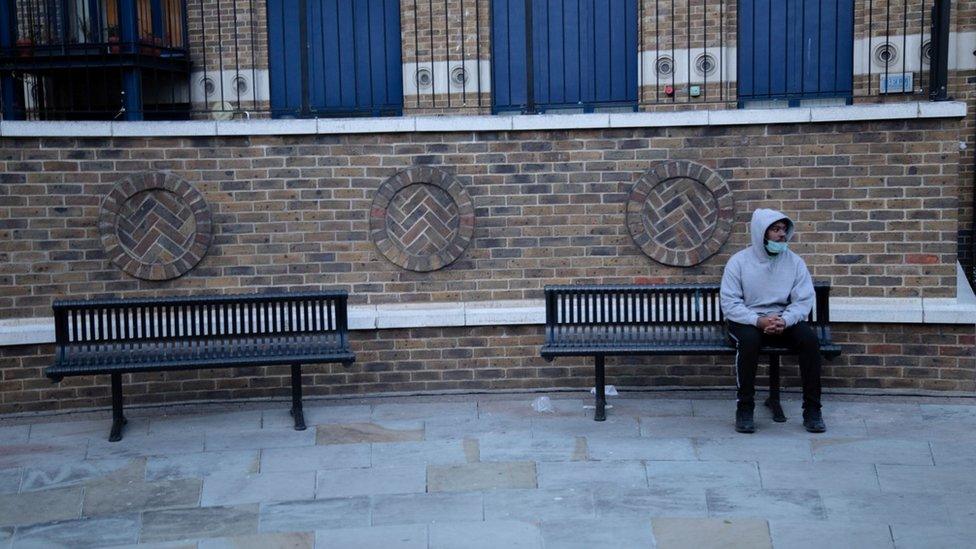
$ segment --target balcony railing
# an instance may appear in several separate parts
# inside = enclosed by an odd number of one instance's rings
[[[932,59],[943,59],[949,26],[933,19],[933,8],[949,2],[913,0],[404,0],[0,0],[0,99],[6,119],[166,119],[272,117],[300,118],[438,113],[536,113],[835,104],[924,98],[933,86],[945,98],[945,66],[931,74]]]

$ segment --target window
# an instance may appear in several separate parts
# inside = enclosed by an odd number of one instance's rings
[[[852,98],[853,82],[853,0],[741,0],[739,4],[738,55],[738,92],[740,104],[752,101],[784,100],[796,106],[802,101],[842,98],[849,102]]]
[[[528,112],[569,110],[583,112],[612,109],[634,110],[637,100],[637,0],[494,0],[492,6],[493,92],[495,112]]]
[[[359,115],[401,115],[403,104],[399,0],[268,0],[270,87],[272,114],[277,117],[346,116]]]

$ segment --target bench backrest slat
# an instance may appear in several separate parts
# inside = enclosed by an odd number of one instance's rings
[[[611,337],[624,340],[657,326],[670,337],[688,341],[704,341],[714,336],[714,328],[725,324],[725,317],[721,309],[720,286],[716,284],[684,284],[680,285],[587,286],[546,286],[545,291],[546,331],[547,341],[552,341],[555,335],[591,333],[596,326]],[[808,318],[820,335],[829,338],[829,283],[815,283],[815,305]]]
[[[316,332],[339,332],[345,345],[347,325],[347,294],[343,291],[281,294],[257,294],[189,297],[183,298],[94,300],[88,301],[58,301],[53,304],[57,344],[62,345],[82,343],[119,342],[146,340],[224,338]]]

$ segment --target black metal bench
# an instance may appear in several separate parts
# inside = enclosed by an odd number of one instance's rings
[[[349,348],[347,318],[347,293],[343,291],[330,292],[232,295],[147,299],[123,299],[76,301],[58,301],[53,304],[56,334],[55,363],[44,371],[55,383],[68,376],[111,374],[113,421],[109,441],[119,441],[124,423],[121,374],[125,373],[277,365],[291,365],[292,411],[296,431],[306,429],[302,406],[301,365],[311,363],[341,363],[347,365],[356,360]]]
[[[605,421],[605,357],[636,355],[734,355],[736,351],[727,334],[727,327],[720,305],[720,285],[683,285],[601,286],[569,285],[545,287],[546,318],[545,342],[541,349],[541,356],[549,361],[561,356],[595,356],[596,421]],[[808,320],[818,336],[822,355],[829,359],[838,356],[842,349],[831,341],[829,322],[829,284],[815,284],[816,302]],[[763,347],[760,352],[769,356],[770,396],[766,404],[775,410],[779,409],[779,377],[780,355],[795,354],[786,347]]]

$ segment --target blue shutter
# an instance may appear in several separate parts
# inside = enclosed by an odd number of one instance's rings
[[[787,99],[794,103],[800,99],[838,97],[851,99],[853,91],[853,0],[740,0],[738,15],[739,20],[738,41],[738,95],[740,101],[775,99]]]
[[[306,0],[305,21],[298,20],[299,0],[268,0],[270,76],[272,110],[277,116],[300,115],[304,116],[353,115],[399,115],[402,111],[402,77],[399,0]],[[302,77],[302,55],[307,56],[307,78]],[[301,44],[300,24],[306,25],[306,44]]]
[[[582,108],[587,111],[599,106],[614,105],[635,106],[637,98],[637,0],[532,0],[533,99],[537,111],[565,107]],[[528,70],[526,52],[526,0],[494,0],[492,6],[492,58],[494,111],[523,111],[527,105]]]

